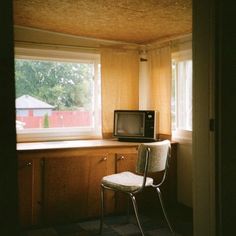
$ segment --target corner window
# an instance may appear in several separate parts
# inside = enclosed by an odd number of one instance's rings
[[[172,98],[171,102],[172,122],[172,131],[175,132],[183,132],[183,131],[187,132],[192,131],[192,54],[190,50],[185,51],[172,54]]]
[[[16,48],[15,69],[16,107],[16,121],[17,139],[19,142],[24,141],[37,141],[62,140],[101,137],[101,105],[100,58],[98,54],[93,54],[79,53],[37,49],[28,49]]]

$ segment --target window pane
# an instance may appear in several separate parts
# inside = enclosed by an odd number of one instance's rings
[[[181,60],[177,61],[173,60],[172,67],[172,129],[174,130],[178,129],[183,130],[192,130],[192,61],[190,60]]]
[[[95,75],[96,63],[78,63],[53,61],[16,59],[15,61],[16,97],[16,118],[18,123],[21,122],[22,126],[18,129],[21,131],[23,125],[23,130],[32,130],[54,128],[64,129],[70,127],[84,128],[90,130],[95,128],[95,121],[94,114],[96,114],[95,109],[100,110],[95,104],[95,85],[94,81]]]

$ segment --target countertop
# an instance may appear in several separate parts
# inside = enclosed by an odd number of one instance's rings
[[[17,143],[17,150],[21,151],[22,150],[40,150],[55,149],[74,148],[90,148],[95,147],[93,148],[102,147],[124,147],[133,146],[137,146],[141,143],[131,142],[122,142],[115,140],[104,140],[100,139],[102,140],[80,140],[60,141],[40,142],[39,142]]]
[[[112,139],[100,139],[98,140],[78,140],[58,141],[38,142],[17,143],[17,149],[18,151],[31,150],[47,150],[51,149],[80,148],[86,148],[113,147],[136,147],[141,143],[139,142],[129,142],[119,141]],[[177,142],[171,142],[172,144]]]

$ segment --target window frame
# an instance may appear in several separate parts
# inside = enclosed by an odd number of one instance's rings
[[[174,129],[174,131],[172,127],[172,134],[173,139],[180,139],[187,140],[191,141],[192,139],[192,129],[190,130],[185,129],[181,128],[178,127],[178,124],[176,124],[176,129]],[[171,64],[173,63],[173,60],[177,62],[179,61],[183,61],[190,60],[192,61],[192,50],[190,49],[185,49],[187,50],[182,50],[177,52],[173,52],[171,55],[171,59],[172,63]],[[178,105],[179,107],[178,100],[177,98],[176,105],[176,109],[175,107],[176,115],[176,119],[178,119],[178,107],[177,109]],[[174,86],[176,90],[178,89],[175,83],[175,86]],[[175,91],[175,93],[178,93],[178,91]],[[177,120],[176,122],[178,123]],[[192,78],[193,80],[193,77]]]
[[[56,141],[86,139],[98,139],[102,137],[101,124],[101,88],[99,89],[101,82],[99,82],[100,74],[99,76],[100,54],[97,52],[87,52],[72,50],[71,48],[67,49],[55,48],[38,48],[15,46],[15,59],[43,60],[52,61],[56,61],[78,63],[90,63],[94,64],[94,83],[93,100],[94,122],[94,128],[82,127],[77,128],[75,127],[60,128],[34,129],[20,130],[16,130],[17,142],[24,142],[47,141]]]

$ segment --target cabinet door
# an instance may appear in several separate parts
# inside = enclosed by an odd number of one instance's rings
[[[125,171],[128,171],[135,172],[137,160],[137,154],[136,152],[134,153],[117,153],[116,156],[116,171],[117,173]],[[125,212],[127,208],[127,202],[129,201],[129,197],[128,199],[127,195],[120,193],[116,193],[116,198],[115,211],[118,213]]]
[[[75,157],[68,156],[60,158],[49,158],[45,160],[44,173],[44,215],[45,223],[51,223],[70,222],[85,218],[92,216],[98,215],[100,207],[100,182],[103,175],[107,175],[114,171],[114,158],[105,154],[103,155],[82,155]]]
[[[39,224],[41,219],[41,167],[41,163],[39,159],[35,160],[19,158],[18,165],[18,194],[19,216],[19,222],[21,227],[26,227]]]
[[[136,165],[137,161],[137,153],[117,153],[116,156],[116,171],[117,173],[125,171],[128,171],[135,172]]]
[[[88,201],[87,210],[88,208],[87,216],[90,217],[99,216],[100,212],[100,188],[101,180],[104,176],[112,174],[116,173],[115,172],[115,161],[114,154],[105,154],[101,156],[94,156],[90,157],[89,175],[88,178],[89,179],[88,186]],[[105,201],[104,200],[105,206],[105,213],[107,214],[112,213],[114,212],[115,204],[115,193],[111,191],[105,191],[105,197],[104,195]]]

